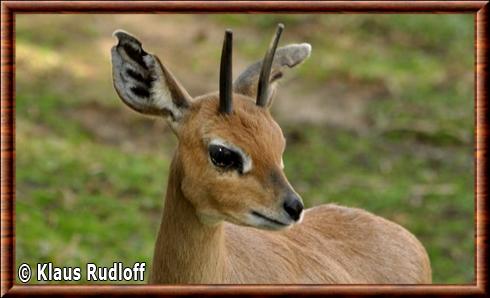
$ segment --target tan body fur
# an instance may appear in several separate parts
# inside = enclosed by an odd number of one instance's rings
[[[413,235],[398,225],[362,210],[329,204],[303,211],[302,201],[285,176],[282,156],[286,146],[286,141],[279,126],[269,112],[277,80],[281,78],[284,71],[299,64],[309,56],[312,47],[307,44],[294,44],[275,50],[280,33],[279,29],[264,62],[253,63],[231,85],[230,72],[220,84],[229,92],[215,93],[193,98],[189,94],[157,57],[144,51],[137,39],[124,31],[117,31],[118,44],[112,48],[113,78],[116,91],[126,105],[139,113],[166,118],[179,141],[171,166],[163,216],[155,247],[150,282],[178,284],[259,283],[317,283],[359,284],[364,283],[396,283],[407,284],[431,282],[430,262],[423,246]],[[231,32],[227,30],[223,51],[229,59]],[[255,95],[259,81],[267,87]],[[268,67],[271,69],[269,78],[260,70]]]
[[[203,224],[197,216],[195,208],[184,195],[182,191],[182,155],[196,157],[197,153],[190,152],[182,153],[180,147],[172,164],[163,217],[155,249],[151,283],[230,283],[234,284],[249,283],[431,283],[431,271],[428,257],[423,247],[415,237],[399,225],[359,209],[343,207],[332,204],[315,207],[307,210],[301,223],[281,231],[267,231],[221,222],[211,226]],[[213,105],[216,101],[203,99],[199,110],[192,114],[195,119],[205,118],[214,110]],[[200,122],[189,122],[187,129],[191,132],[210,129],[204,126],[199,129]],[[223,129],[228,125],[240,125],[237,123],[228,123],[216,122]],[[203,185],[210,183],[206,179],[206,174],[202,174],[200,181]],[[200,187],[190,186],[191,191],[195,194]],[[248,123],[248,127],[254,127],[253,123]],[[249,119],[246,114],[240,115]],[[241,186],[230,186],[234,189]]]

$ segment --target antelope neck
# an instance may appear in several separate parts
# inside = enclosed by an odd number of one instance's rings
[[[215,226],[209,226],[200,222],[193,206],[185,197],[181,190],[182,175],[178,157],[176,154],[171,165],[163,216],[155,248],[151,280],[152,283],[213,283],[222,282],[224,267],[224,242],[223,223]]]

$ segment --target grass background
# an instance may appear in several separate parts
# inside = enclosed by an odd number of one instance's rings
[[[219,60],[223,31],[227,26],[235,29],[234,62],[235,76],[249,63],[262,57],[277,23],[282,22],[287,26],[281,43],[308,42],[314,47],[311,58],[284,79],[272,110],[289,143],[283,160],[288,178],[308,206],[331,202],[363,208],[401,224],[415,234],[427,248],[432,263],[434,283],[474,283],[473,106],[473,15],[169,15],[16,15],[16,263],[52,262],[57,266],[84,266],[88,261],[107,266],[119,260],[129,265],[145,260],[149,266],[162,211],[169,164],[177,140],[161,120],[141,117],[121,104],[111,84],[110,48],[116,42],[110,34],[119,27],[139,36],[147,50],[158,54],[194,96],[217,89]]]

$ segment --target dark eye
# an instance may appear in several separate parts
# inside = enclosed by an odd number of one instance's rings
[[[214,165],[220,168],[227,169],[236,169],[240,171],[242,170],[242,160],[241,156],[237,153],[225,147],[218,145],[211,145],[208,147],[210,158]]]

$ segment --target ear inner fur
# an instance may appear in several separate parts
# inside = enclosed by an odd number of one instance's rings
[[[277,49],[272,65],[271,70],[269,90],[271,90],[269,93],[271,98],[276,87],[274,83],[280,80],[288,68],[292,68],[297,66],[307,59],[310,55],[312,46],[307,43],[303,43],[301,44],[291,44]],[[248,66],[236,79],[233,84],[234,92],[250,97],[254,99],[257,97],[257,91],[258,81],[263,62],[262,59]],[[271,106],[269,102],[267,106]]]

